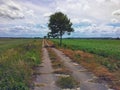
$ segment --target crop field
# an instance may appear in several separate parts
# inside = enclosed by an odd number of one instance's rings
[[[120,41],[118,40],[113,40],[97,39],[63,39],[63,42],[62,47],[68,49],[70,49],[74,51],[80,50],[86,52],[96,55],[97,59],[95,59],[97,63],[99,63],[104,66],[108,68],[110,71],[119,70],[120,66]],[[57,45],[59,44],[59,40],[57,39],[53,39],[53,42]],[[72,56],[75,57],[77,56]]]
[[[31,39],[0,39],[0,52],[1,52],[10,48],[13,48],[18,46],[18,45],[27,43],[31,42]]]
[[[102,56],[111,58],[120,60],[120,40],[104,40],[100,39],[102,40],[97,39],[99,40],[95,39],[63,39],[63,45],[61,45],[65,48],[69,48],[73,50],[83,50],[83,51],[95,54]],[[60,41],[56,39],[52,40],[55,42],[59,42]]]
[[[29,89],[32,85],[32,78],[31,78],[33,74],[33,67],[34,67],[41,63],[41,48],[42,40],[38,39],[0,39],[0,90],[29,90]]]

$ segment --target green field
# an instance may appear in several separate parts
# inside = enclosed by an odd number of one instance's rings
[[[31,42],[33,40],[31,39],[0,39],[0,53],[3,52],[3,51],[8,49],[11,48],[18,47],[16,46],[20,45]]]
[[[65,48],[67,48],[75,50],[82,50],[86,52],[88,52],[102,56],[111,58],[116,59],[118,59],[119,61],[120,57],[120,40],[111,40],[97,39],[63,39],[63,45],[61,45]],[[55,43],[57,42],[58,44],[59,40],[55,39],[53,39],[53,40]]]
[[[41,48],[42,40],[38,39],[0,39],[0,90],[29,90],[29,89],[32,85],[32,78],[31,78],[33,74],[33,68],[39,64],[41,63]]]

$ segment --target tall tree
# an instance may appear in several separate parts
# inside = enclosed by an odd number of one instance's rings
[[[51,31],[51,36],[60,37],[60,47],[62,44],[62,39],[63,33],[64,35],[67,31],[68,35],[71,35],[69,34],[75,30],[72,28],[72,24],[66,15],[61,12],[56,12],[56,13],[51,15],[50,17],[48,26]]]

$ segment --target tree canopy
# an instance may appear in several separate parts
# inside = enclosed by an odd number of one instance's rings
[[[62,43],[62,38],[63,34],[68,33],[68,35],[71,35],[69,34],[75,30],[72,28],[72,22],[71,24],[70,19],[68,19],[67,15],[66,15],[61,12],[56,12],[56,13],[51,15],[50,17],[48,26],[51,31],[51,33],[50,31],[48,35],[54,38],[57,37],[61,38],[60,39],[60,46]]]

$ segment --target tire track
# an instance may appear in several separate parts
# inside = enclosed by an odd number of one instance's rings
[[[45,43],[43,39],[42,51],[43,53],[43,60],[41,65],[39,66],[42,66],[37,68],[37,69],[40,74],[41,75],[37,75],[36,77],[36,81],[35,79],[34,84],[35,85],[34,90],[60,90],[60,88],[56,86],[55,82],[56,80],[52,72],[53,72],[53,68],[52,68],[50,59],[48,53],[47,49],[45,47],[44,49]]]

